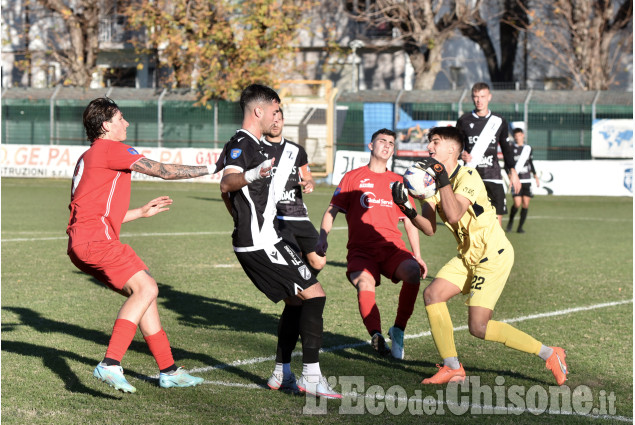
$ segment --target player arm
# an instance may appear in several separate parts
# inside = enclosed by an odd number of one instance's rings
[[[303,188],[303,193],[311,193],[314,189],[315,184],[311,173],[308,164],[306,164],[300,167],[300,177],[301,179],[299,183]]]
[[[539,179],[534,166],[533,162],[533,158],[530,156],[529,160],[528,160],[531,172],[535,178],[536,184],[539,188],[540,184]]]
[[[331,230],[336,216],[340,210],[340,208],[334,205],[329,205],[323,216],[320,228],[319,234],[318,241],[316,245],[316,253],[321,256],[325,256],[328,246],[327,238]]]
[[[239,169],[232,167],[225,167],[220,184],[221,193],[227,193],[237,191],[252,182],[269,176],[275,159],[266,160],[257,166],[242,173]]]
[[[501,131],[498,142],[500,146],[503,155],[504,163],[504,167],[508,174],[510,182],[515,192],[519,193],[521,184],[520,183],[519,177],[515,168],[514,154],[513,150],[511,146],[507,141],[508,133],[506,129],[507,124],[506,121],[503,121],[504,131]]]
[[[418,229],[422,231],[425,235],[429,236],[433,236],[436,231],[436,203],[425,201],[421,203],[421,213],[410,219],[413,225]]]
[[[421,256],[420,249],[420,244],[419,231],[411,221],[411,220],[406,218],[404,221],[404,225],[407,237],[411,247],[412,252],[415,258],[421,269],[423,279],[427,276],[427,265],[423,260]]]
[[[457,224],[459,221],[467,211],[472,202],[469,199],[459,194],[455,194],[450,185],[449,185],[439,189],[440,201],[447,220],[451,224]]]
[[[173,180],[193,178],[211,174],[213,170],[209,170],[209,166],[192,166],[177,164],[165,164],[146,158],[141,158],[132,165],[131,170],[137,172],[166,180]]]
[[[232,208],[229,193],[223,192],[221,192],[221,197],[230,215],[232,215]]]
[[[168,206],[172,204],[174,201],[167,196],[161,196],[150,201],[145,205],[141,207],[133,209],[127,211],[124,217],[123,222],[124,223],[140,218],[150,217],[159,213],[170,210]]]

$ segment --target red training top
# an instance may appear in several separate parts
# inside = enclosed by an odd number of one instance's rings
[[[387,170],[383,173],[376,173],[370,170],[368,166],[363,166],[346,173],[334,193],[330,204],[343,210],[346,214],[349,238],[347,248],[364,248],[374,244],[392,242],[399,247],[406,249],[398,225],[398,220],[407,218],[393,201],[390,183],[403,180],[402,176]],[[414,205],[413,199],[409,196],[410,204]]]

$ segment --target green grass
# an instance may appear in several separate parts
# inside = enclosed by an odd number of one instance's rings
[[[615,396],[615,411],[604,417],[528,413],[503,415],[471,411],[457,416],[444,404],[444,414],[413,416],[408,409],[399,414],[372,411],[375,404],[381,408],[385,400],[351,399],[327,402],[325,415],[303,414],[306,397],[264,389],[274,364],[277,322],[282,306],[273,304],[257,291],[238,266],[231,245],[232,224],[214,184],[134,182],[131,206],[138,206],[159,195],[169,194],[175,201],[169,212],[123,225],[122,239],[136,250],[160,285],[159,309],[178,364],[194,370],[207,381],[201,387],[165,390],[158,387],[156,365],[139,332],[122,362],[136,395],[122,394],[91,377],[93,368],[103,356],[122,298],[74,268],[66,254],[65,228],[67,223],[70,180],[6,179],[2,180],[2,360],[2,422],[9,424],[85,424],[329,423],[463,423],[467,420],[506,424],[581,423],[614,423],[626,417],[632,423],[633,395],[633,202],[632,198],[537,197],[532,200],[525,235],[508,234],[516,253],[516,263],[493,317],[499,320],[522,318],[513,325],[548,345],[560,345],[567,348],[571,390],[589,387],[596,408],[602,394]],[[363,391],[377,385],[390,393],[393,385],[401,386],[404,396],[439,400],[440,387],[422,387],[420,380],[436,371],[434,365],[440,361],[431,337],[423,303],[418,301],[406,335],[420,335],[406,341],[406,361],[400,362],[378,358],[365,342],[369,339],[359,316],[354,288],[345,279],[346,221],[340,215],[329,238],[329,262],[319,278],[327,293],[321,366],[325,376],[363,378]],[[535,393],[556,385],[540,358],[475,338],[463,329],[454,333],[460,358],[470,376],[480,376],[480,384],[506,392],[519,386]],[[455,252],[456,245],[450,233],[441,227],[433,239],[421,235],[422,254],[432,277]],[[377,294],[385,333],[395,317],[399,287],[384,280]],[[329,202],[333,187],[320,187],[305,200],[316,225]],[[448,303],[455,327],[466,325],[467,313],[463,298],[455,298]],[[363,404],[364,415],[342,414],[340,407]],[[294,357],[291,367],[300,375],[301,356]],[[553,312],[558,315],[534,318],[528,316]],[[236,360],[254,360],[237,366]],[[621,301],[618,305],[597,305]]]

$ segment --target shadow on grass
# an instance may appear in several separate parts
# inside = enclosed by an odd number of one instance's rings
[[[122,397],[117,397],[94,390],[82,384],[80,378],[76,375],[68,364],[67,359],[83,363],[92,368],[96,367],[97,361],[77,354],[73,352],[56,349],[19,341],[8,341],[3,339],[2,344],[2,351],[41,359],[42,363],[60,378],[64,383],[66,389],[71,392],[80,393],[102,398],[117,400]]]
[[[19,321],[22,325],[30,327],[36,331],[44,334],[53,333],[59,333],[93,342],[103,343],[105,348],[110,340],[110,335],[98,330],[89,329],[76,325],[44,318],[39,312],[28,308],[18,307],[8,307],[6,306],[1,309],[11,312],[19,316]],[[194,352],[176,347],[171,348],[178,365],[187,359],[196,361],[206,365],[213,365],[222,364],[219,360],[206,354]],[[233,366],[228,366],[224,369],[238,376],[243,379],[254,382],[262,381],[262,377],[250,373]],[[133,341],[128,349],[136,352],[150,354],[146,342]],[[38,345],[32,345],[32,351],[22,354],[26,355],[45,357],[39,354],[51,349],[47,347]],[[90,362],[93,368],[101,359],[92,359]],[[3,338],[2,346],[5,351],[5,342]],[[137,374],[141,379],[144,375]],[[5,335],[7,330],[3,329]],[[15,327],[15,323],[11,325]]]

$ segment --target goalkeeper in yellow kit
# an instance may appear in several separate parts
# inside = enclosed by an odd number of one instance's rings
[[[546,361],[546,367],[551,370],[559,386],[564,383],[568,372],[565,360],[566,354],[561,347],[547,347],[529,335],[505,323],[492,320],[493,309],[505,285],[514,261],[514,251],[497,219],[496,211],[489,201],[483,181],[475,169],[458,165],[458,159],[463,148],[461,132],[454,127],[437,127],[430,130],[428,136],[430,157],[418,162],[417,166],[427,171],[435,177],[437,188],[436,195],[421,202],[421,215],[417,214],[408,201],[407,192],[402,183],[393,184],[393,199],[417,228],[430,237],[436,232],[436,210],[443,223],[453,232],[458,244],[458,255],[445,264],[424,292],[424,300],[433,338],[438,351],[443,359],[443,364],[435,375],[422,381],[423,384],[442,384],[450,382],[462,382],[466,375],[455,348],[452,321],[445,302],[460,293],[467,294],[469,330],[472,335],[485,340],[499,342],[518,350],[537,355]]]

